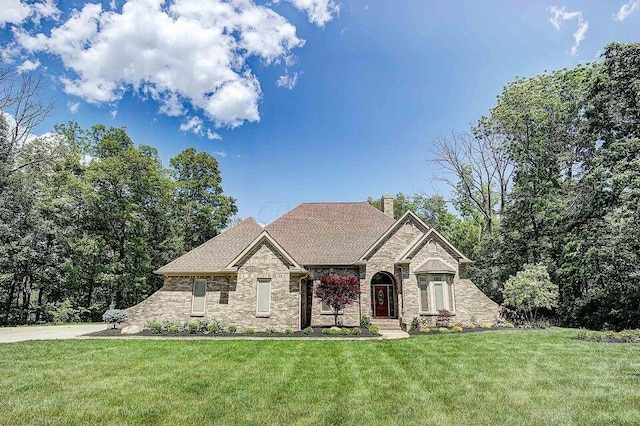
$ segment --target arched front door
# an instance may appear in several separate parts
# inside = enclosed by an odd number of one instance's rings
[[[391,274],[384,272],[377,272],[372,278],[371,283],[372,293],[373,317],[383,317],[392,318],[397,317],[396,308],[396,298],[394,280]]]

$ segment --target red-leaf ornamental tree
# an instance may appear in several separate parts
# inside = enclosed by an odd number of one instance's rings
[[[338,315],[340,311],[358,299],[360,291],[360,282],[357,276],[351,275],[342,276],[335,274],[329,274],[321,277],[320,282],[315,291],[315,296],[319,298],[326,304],[332,308],[334,315],[334,323],[337,327],[338,321]]]

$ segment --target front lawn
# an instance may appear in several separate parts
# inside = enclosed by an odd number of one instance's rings
[[[576,330],[525,331],[515,330],[479,333],[428,335],[393,341],[345,341],[87,340],[49,341],[0,344],[0,424],[193,424],[561,424],[640,424],[640,345],[594,343],[575,340]]]

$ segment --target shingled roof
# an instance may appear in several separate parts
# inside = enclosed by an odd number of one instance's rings
[[[156,273],[160,274],[175,273],[182,273],[213,272],[224,269],[228,264],[232,260],[259,235],[260,235],[264,228],[252,218],[248,218],[236,225],[157,270]]]
[[[455,274],[455,269],[448,265],[442,261],[437,259],[431,259],[427,260],[413,272],[418,273],[436,273],[451,274]]]
[[[265,228],[274,239],[278,241],[300,265],[349,265],[354,263],[395,221],[367,202],[359,202],[349,203],[304,203],[287,213]]]

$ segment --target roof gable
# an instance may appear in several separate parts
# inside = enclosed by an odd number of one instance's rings
[[[441,234],[433,228],[431,228],[426,233],[410,246],[396,259],[396,263],[409,262],[423,246],[434,237],[436,237],[444,244],[446,249],[453,255],[459,259],[460,262],[472,262]]]
[[[238,224],[158,269],[156,273],[160,274],[191,273],[209,273],[224,270],[229,262],[258,236],[263,230],[262,226],[257,223],[254,218],[248,218]]]
[[[267,243],[277,251],[289,264],[294,269],[302,271],[303,269],[279,243],[272,238],[270,234],[264,229],[248,246],[226,265],[226,269],[230,269],[236,267],[240,264],[251,254],[254,249],[259,247],[263,244]]]

